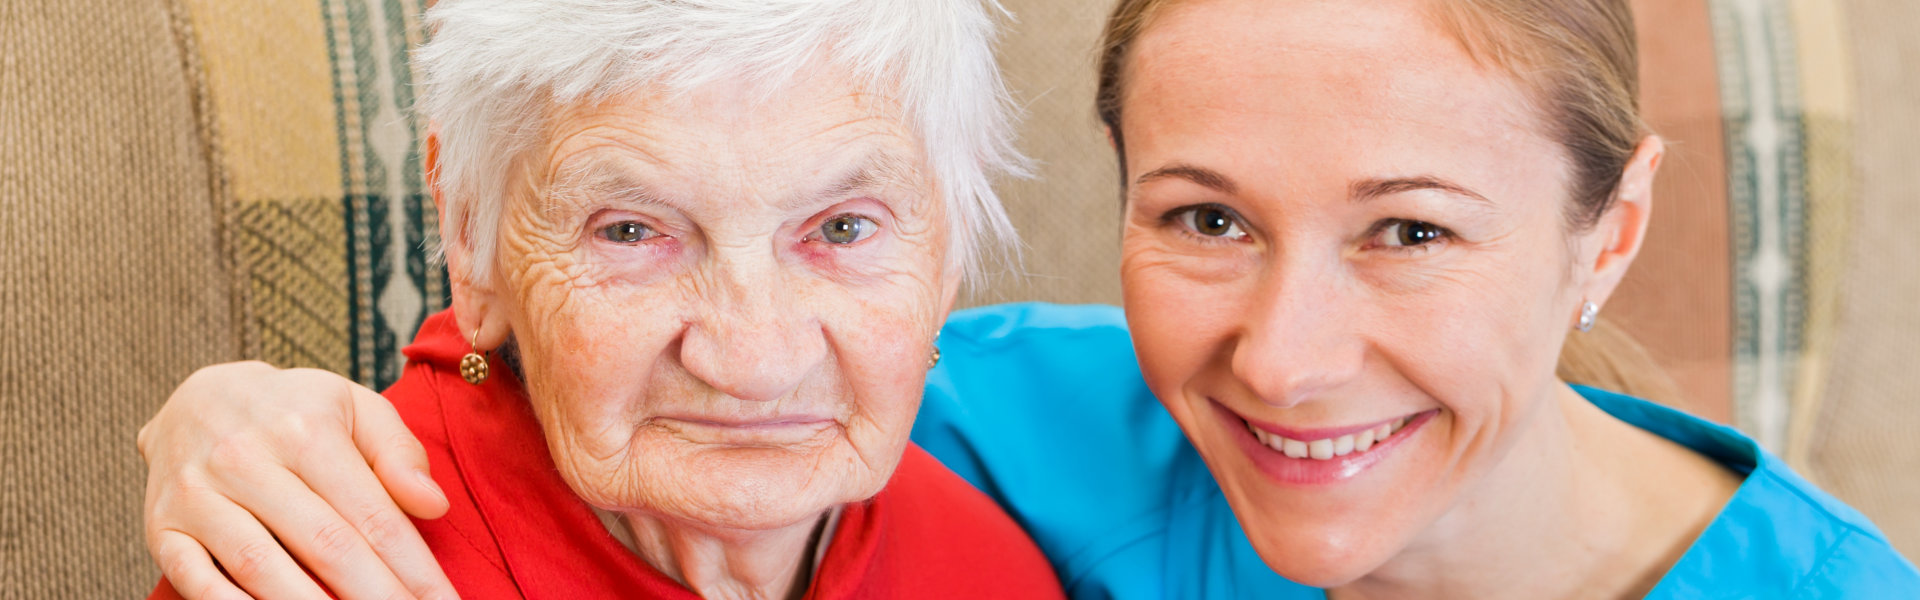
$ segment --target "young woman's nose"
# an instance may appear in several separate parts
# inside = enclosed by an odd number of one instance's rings
[[[1363,320],[1355,318],[1364,300],[1350,281],[1344,281],[1332,269],[1283,265],[1265,274],[1248,302],[1232,350],[1231,372],[1263,402],[1278,407],[1291,407],[1353,380],[1360,373],[1364,357],[1363,331],[1357,331]]]

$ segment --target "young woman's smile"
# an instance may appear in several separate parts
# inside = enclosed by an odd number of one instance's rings
[[[1421,428],[1439,412],[1435,409],[1358,425],[1303,429],[1247,420],[1215,401],[1213,405],[1229,430],[1238,422],[1245,435],[1233,435],[1235,442],[1260,471],[1279,483],[1293,485],[1316,485],[1341,483],[1358,477],[1377,464],[1391,459],[1406,440],[1418,434]]]

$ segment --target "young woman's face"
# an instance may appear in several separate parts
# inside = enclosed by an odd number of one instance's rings
[[[1562,148],[1549,138],[1519,84],[1494,67],[1479,64],[1413,0],[1359,3],[1259,0],[1213,0],[1177,4],[1157,17],[1132,49],[1119,133],[1128,177],[1123,266],[1127,312],[1147,381],[1203,455],[1260,555],[1279,573],[1302,583],[1331,586],[1353,581],[1413,544],[1513,449],[1515,440],[1552,412],[1555,361],[1582,298],[1578,254],[1589,254],[1587,236],[1571,237],[1566,218],[1569,172]]]

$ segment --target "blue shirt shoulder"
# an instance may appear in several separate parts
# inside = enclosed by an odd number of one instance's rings
[[[1269,570],[1251,548],[1200,457],[1142,381],[1122,310],[1109,306],[1067,306],[1028,303],[991,306],[955,312],[938,339],[943,359],[930,374],[912,439],[999,503],[1034,536],[1074,598],[1251,598],[1322,597],[1322,593],[1286,581]]]
[[[912,439],[999,503],[1035,538],[1074,598],[1322,598],[1322,592],[1284,580],[1269,569],[1251,547],[1201,458],[1143,382],[1122,312],[1116,307],[1009,304],[957,311],[938,339],[943,361],[930,372]],[[1582,387],[1579,393],[1612,416],[1694,450],[1745,476],[1736,495],[1648,596],[1653,598],[1810,597],[1920,597],[1920,575],[1864,516],[1810,484],[1739,432],[1640,399]]]
[[[1920,597],[1920,572],[1894,549],[1883,534],[1862,514],[1808,482],[1741,432],[1654,403],[1607,391],[1575,386],[1585,398],[1614,417],[1675,442],[1712,459],[1745,478],[1727,505],[1654,589],[1649,598],[1849,597],[1872,598]]]

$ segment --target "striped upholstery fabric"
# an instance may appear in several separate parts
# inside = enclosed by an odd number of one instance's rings
[[[246,358],[333,370],[378,388],[396,379],[402,358],[397,353],[423,316],[446,305],[446,277],[424,259],[438,225],[420,173],[421,124],[408,116],[414,79],[406,50],[421,42],[420,0],[264,0],[240,9],[219,0],[0,0],[0,322],[0,599],[139,596],[157,575],[144,553],[138,520],[143,472],[132,438],[173,386],[199,365]],[[1900,25],[1920,21],[1920,8],[1905,0],[1638,0],[1647,121],[1671,141],[1648,249],[1606,316],[1646,345],[1681,388],[1665,401],[1744,428],[1881,523],[1904,551],[1920,555],[1920,447],[1907,432],[1920,430],[1920,373],[1910,355],[1920,318],[1911,307],[1920,290],[1920,237],[1905,235],[1920,144],[1919,42]],[[1112,158],[1090,109],[1094,44],[1108,1],[1003,0],[1019,17],[1003,47],[1002,64],[1029,112],[1022,146],[1040,161],[1040,177],[1001,187],[1026,244],[1023,272],[995,274],[966,303],[1027,299],[1118,303],[1118,194]]]

